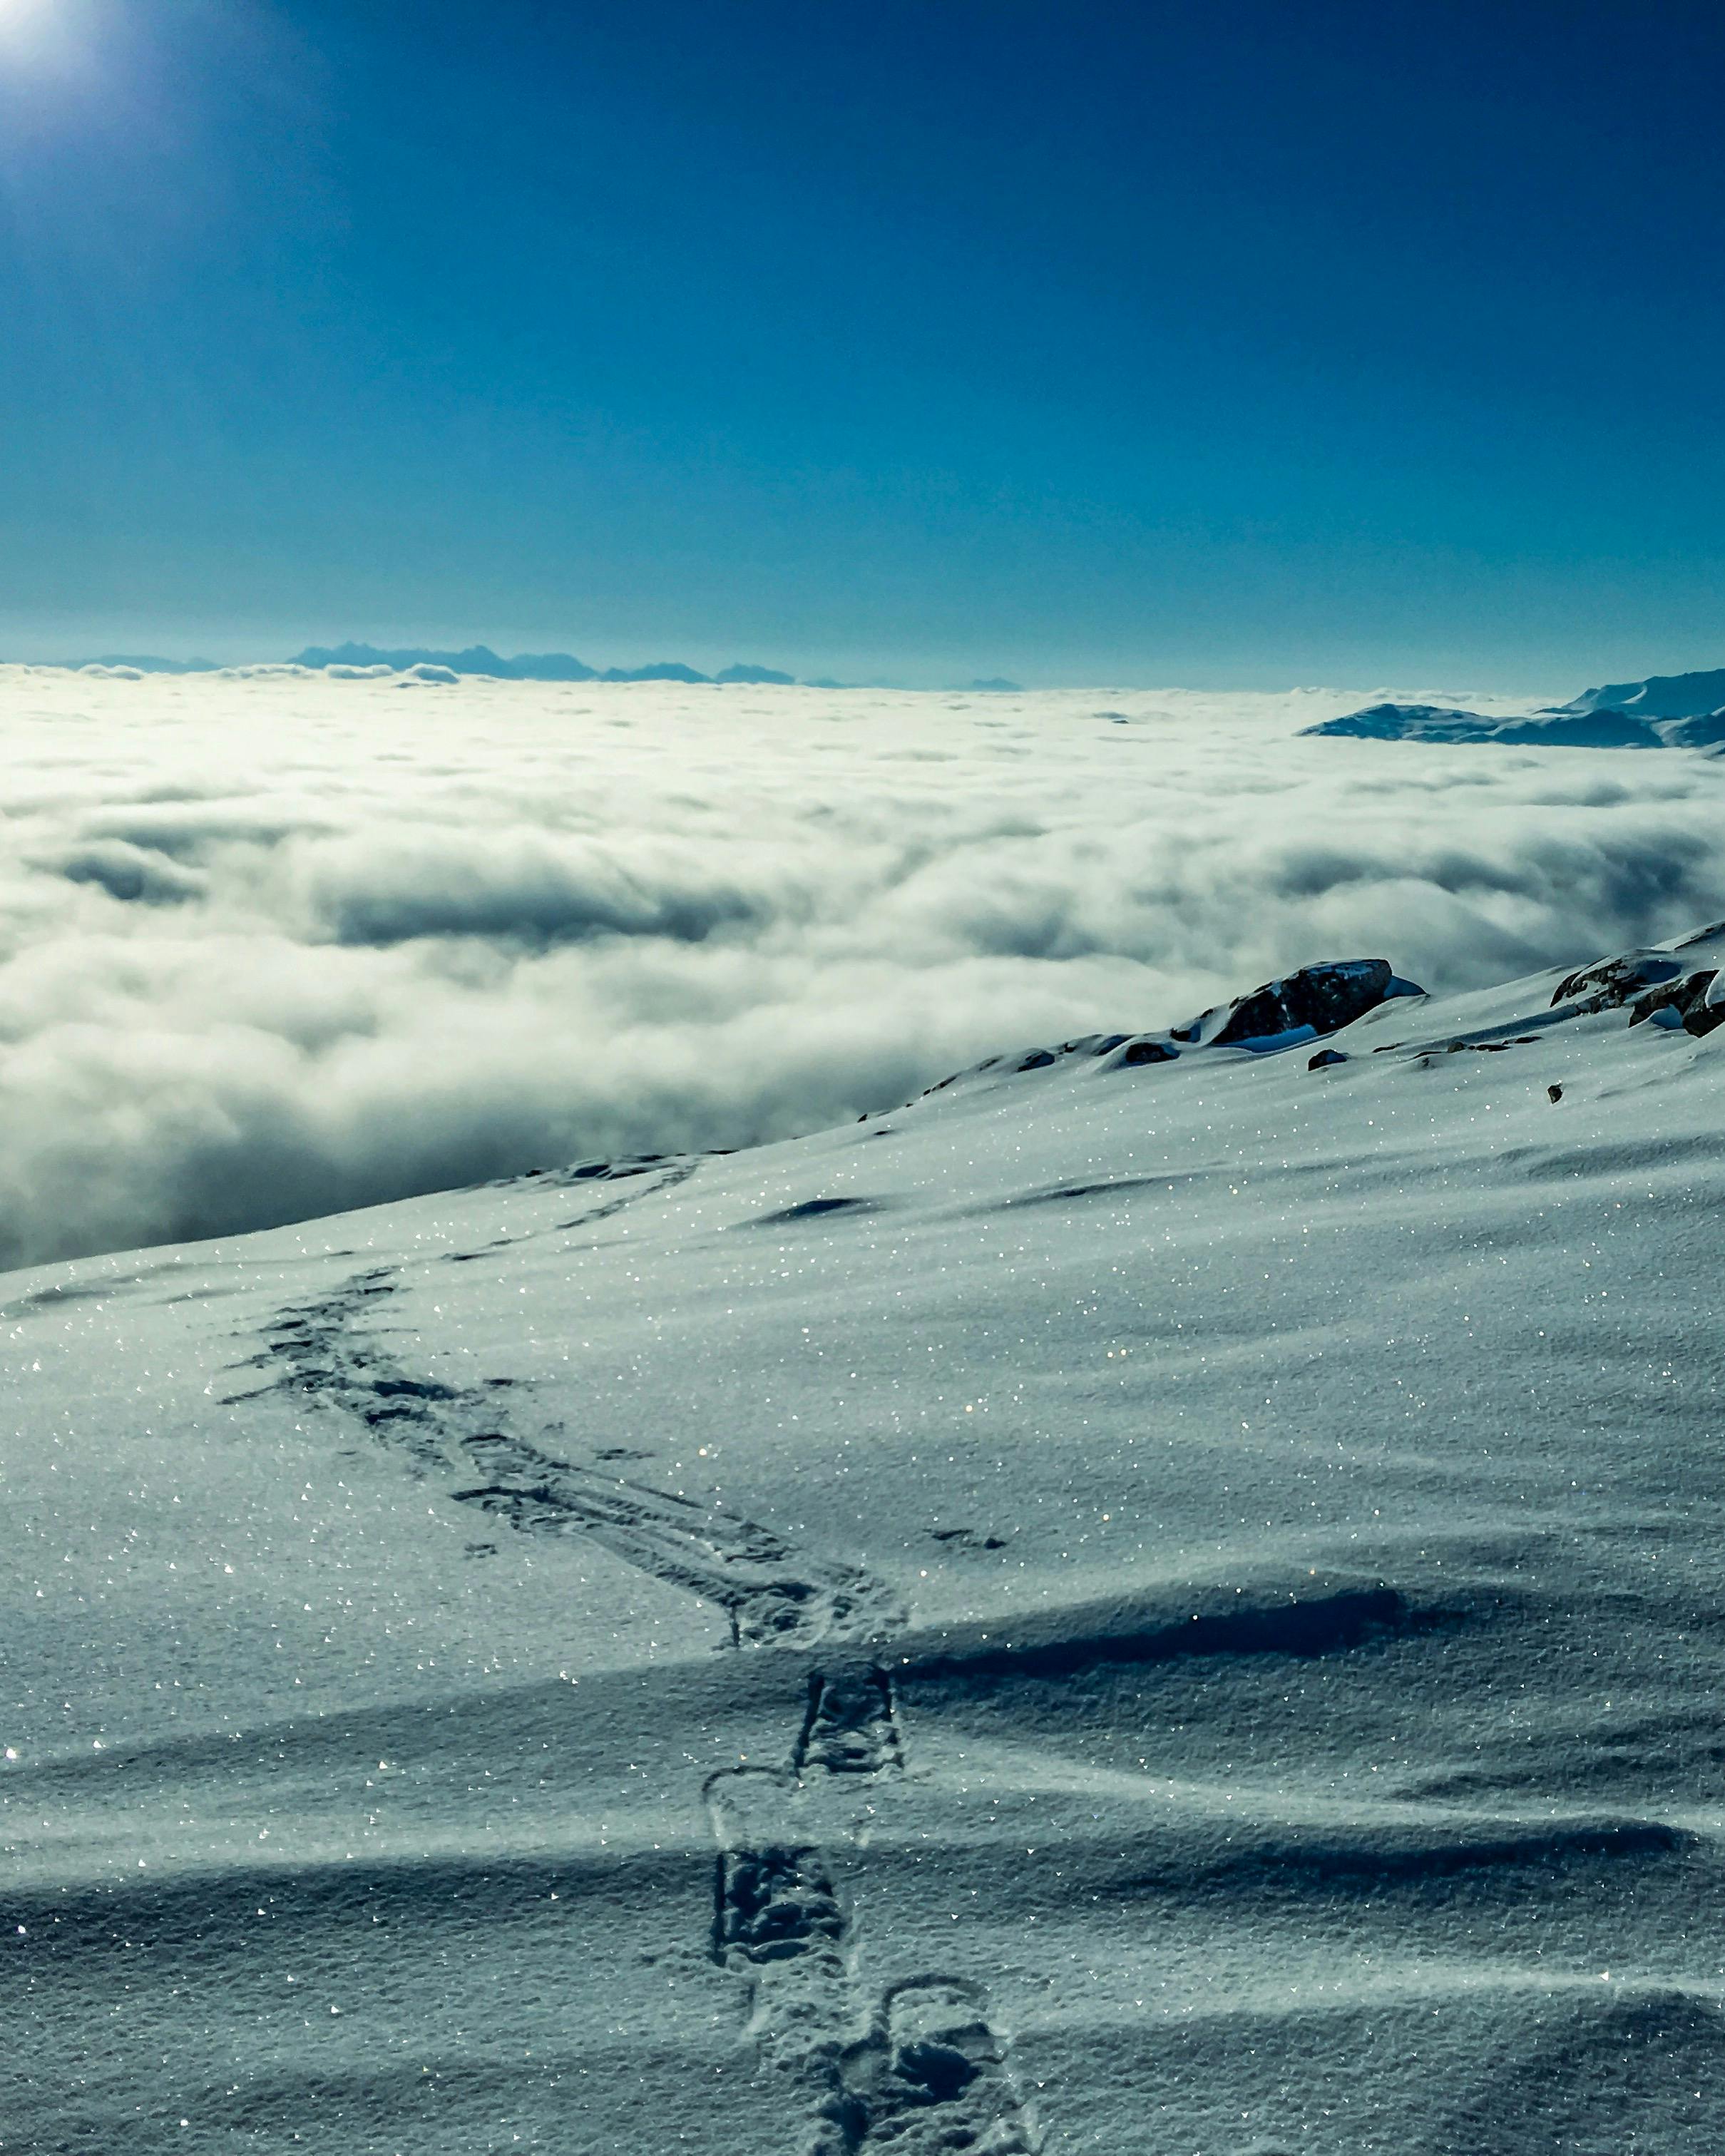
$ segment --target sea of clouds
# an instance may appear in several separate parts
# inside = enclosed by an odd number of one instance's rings
[[[1070,691],[1006,696],[525,684],[259,670],[163,680],[0,667],[7,781],[0,822],[0,1266],[273,1224],[585,1157],[746,1144],[896,1105],[930,1081],[998,1050],[1091,1029],[1159,1027],[1312,958],[1379,955],[1434,990],[1475,985],[1671,936],[1725,914],[1725,761],[1690,753],[1437,747],[1297,737],[1366,696]]]

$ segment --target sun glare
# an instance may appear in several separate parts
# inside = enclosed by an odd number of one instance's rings
[[[0,0],[0,58],[13,62],[53,58],[64,53],[85,9],[64,0]]]

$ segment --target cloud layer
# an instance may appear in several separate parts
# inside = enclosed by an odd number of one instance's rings
[[[1685,753],[1634,760],[1585,751],[1441,748],[1297,737],[1301,727],[1358,706],[1359,692],[1266,696],[1075,692],[973,697],[803,690],[466,682],[405,696],[402,677],[331,678],[282,670],[141,680],[0,667],[9,787],[0,830],[0,1266],[277,1222],[588,1155],[740,1143],[791,1134],[899,1101],[935,1076],[1002,1047],[1081,1030],[1163,1026],[1298,963],[1378,954],[1433,988],[1468,986],[1664,937],[1725,913],[1725,762]]]

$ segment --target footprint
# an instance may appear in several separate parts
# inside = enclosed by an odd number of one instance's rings
[[[792,1759],[798,1777],[814,1773],[866,1777],[902,1768],[903,1760],[894,1687],[890,1674],[879,1665],[859,1663],[811,1675],[808,1712]]]
[[[847,2004],[849,1922],[826,1855],[811,1838],[793,1777],[774,1770],[741,1768],[711,1776],[704,1790],[718,1847],[711,1951],[712,1960],[748,1981],[750,2001],[747,2035],[779,2062],[836,2061],[843,2044]]]
[[[869,1640],[886,1636],[904,1623],[904,1607],[891,1589],[856,1567],[798,1552],[772,1530],[735,1513],[552,1458],[519,1440],[494,1430],[461,1440],[487,1478],[485,1484],[451,1493],[528,1532],[586,1534],[640,1569],[716,1604],[727,1612],[734,1645],[805,1645],[830,1638]]]
[[[1040,2145],[1033,2117],[1012,2073],[1005,2041],[990,2024],[982,1989],[960,1978],[924,1978],[896,1985],[886,1994],[869,2036],[846,2054],[844,2105],[829,2119],[831,2128],[849,2138],[829,2142],[834,2156],[891,2150],[894,2156],[933,2156],[962,2148],[974,2156],[1034,2156]]]

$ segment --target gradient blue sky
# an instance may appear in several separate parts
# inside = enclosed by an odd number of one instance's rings
[[[747,0],[377,4],[317,0],[0,0],[0,654],[24,658],[126,649],[252,657],[341,638],[572,649],[598,663],[747,658],[850,677],[1261,684],[1400,680],[1541,690],[1725,661],[1725,11],[1716,6],[1337,5],[1208,0],[1178,6]]]

